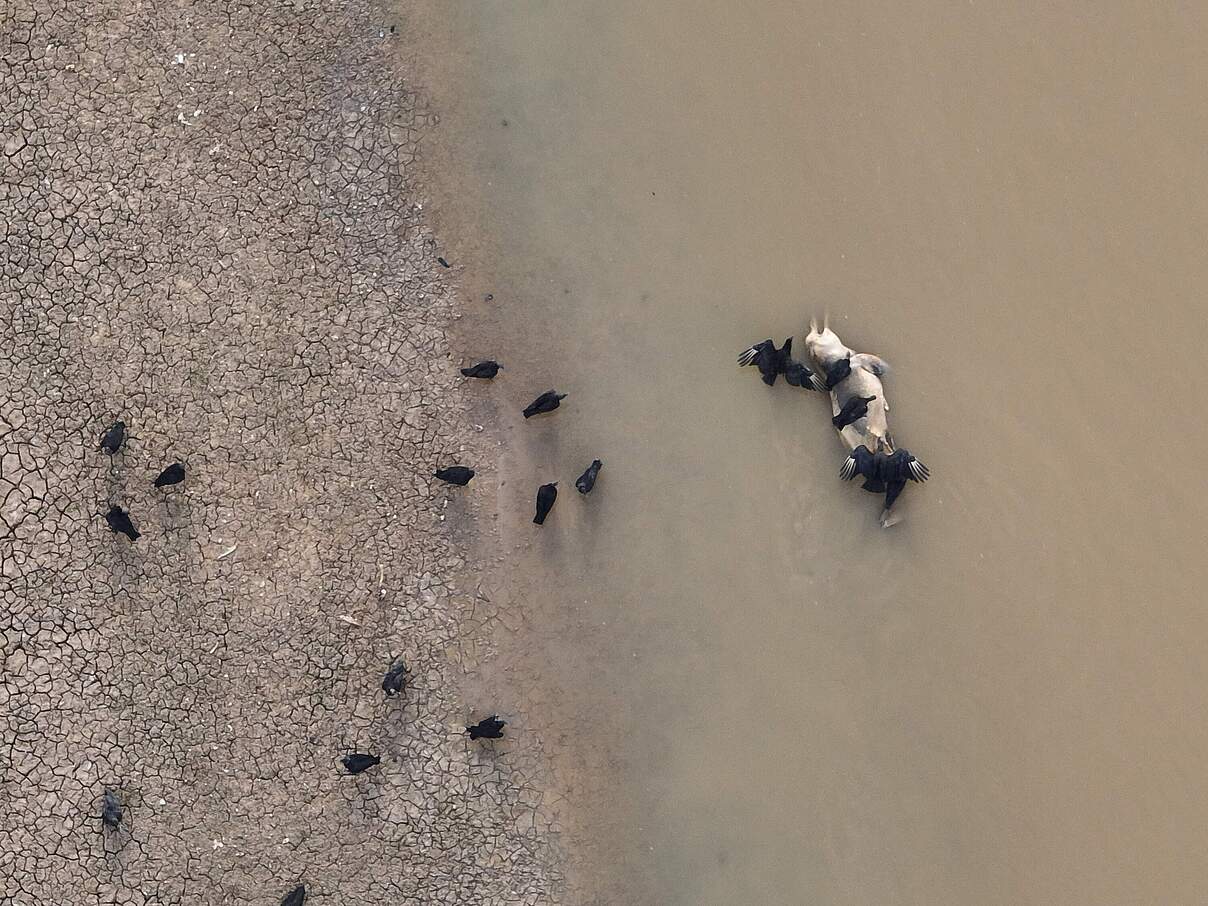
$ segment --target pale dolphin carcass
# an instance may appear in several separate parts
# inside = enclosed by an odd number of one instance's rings
[[[806,349],[820,374],[826,374],[845,359],[850,363],[850,373],[830,390],[833,415],[838,416],[845,405],[856,397],[875,397],[867,406],[867,414],[837,431],[850,453],[841,470],[841,477],[848,481],[860,474],[865,478],[864,490],[886,494],[885,508],[881,514],[881,524],[886,528],[901,520],[890,511],[908,480],[923,482],[929,475],[927,468],[907,451],[896,448],[888,423],[889,406],[882,380],[889,372],[889,365],[878,356],[852,350],[828,327],[811,322],[811,329],[805,340]]]

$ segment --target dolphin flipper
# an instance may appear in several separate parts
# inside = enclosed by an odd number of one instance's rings
[[[866,353],[858,353],[851,356],[850,362],[852,367],[861,367],[879,377],[886,377],[890,372],[890,367],[888,363],[878,356]]]

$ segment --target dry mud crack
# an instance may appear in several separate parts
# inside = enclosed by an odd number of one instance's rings
[[[366,3],[15,2],[0,23],[0,482],[0,785],[0,902],[17,906],[76,904],[275,904],[299,880],[309,885],[308,904],[551,903],[559,892],[539,759],[526,753],[523,736],[492,749],[466,744],[455,659],[478,603],[461,591],[469,566],[440,517],[446,492],[429,475],[473,443],[446,332],[457,303],[421,215],[411,168],[428,115],[391,63],[389,22]],[[378,683],[400,653],[413,670],[407,695],[386,701]],[[106,786],[121,795],[126,819],[117,834],[102,835],[99,811]],[[97,516],[116,502],[128,510],[143,536],[132,545]],[[95,450],[100,432],[118,416],[129,425],[125,448],[112,458]],[[342,775],[338,757],[353,750],[378,752],[383,765],[355,778]],[[190,470],[184,485],[156,491],[150,481],[176,459]]]

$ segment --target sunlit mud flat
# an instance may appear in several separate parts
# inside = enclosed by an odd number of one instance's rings
[[[1060,11],[1049,5],[941,4],[464,2],[411,11],[425,27],[426,88],[441,119],[436,215],[471,306],[461,355],[494,354],[508,369],[482,396],[499,437],[498,582],[524,598],[530,617],[490,684],[512,692],[566,766],[567,810],[598,883],[649,903],[1197,903],[1208,880],[1208,752],[1203,478],[1208,201],[1205,12],[1136,6]],[[845,454],[823,395],[762,382],[733,359],[753,341],[805,336],[810,317],[826,313],[846,344],[887,359],[894,437],[930,467],[932,480],[902,494],[900,525],[879,528],[880,499],[838,479]],[[565,494],[541,531],[529,523],[536,484],[558,479]],[[526,425],[518,408],[553,386],[570,395],[557,415]],[[595,456],[606,462],[594,495],[579,500],[570,483]],[[595,708],[595,728],[574,730],[569,713]]]

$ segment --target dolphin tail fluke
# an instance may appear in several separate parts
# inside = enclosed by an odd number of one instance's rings
[[[880,515],[879,520],[881,527],[887,529],[901,522],[904,517],[898,513],[891,512],[889,509],[884,509]]]

